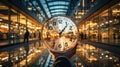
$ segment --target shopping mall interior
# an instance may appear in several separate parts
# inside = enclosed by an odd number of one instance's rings
[[[0,67],[61,67],[58,63],[62,63],[63,67],[120,67],[120,0],[0,0]],[[62,61],[66,59],[67,59],[69,64],[64,64],[66,63]],[[69,65],[70,66],[65,66],[65,65]],[[61,58],[63,59],[58,59]]]

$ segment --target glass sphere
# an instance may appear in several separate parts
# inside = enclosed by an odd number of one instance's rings
[[[43,42],[47,47],[50,51],[56,52],[61,53],[59,52],[65,53],[65,52],[74,48],[78,39],[78,30],[76,26],[72,20],[66,17],[61,16],[57,16],[55,17],[54,17],[47,21],[44,25],[42,32],[42,36]]]

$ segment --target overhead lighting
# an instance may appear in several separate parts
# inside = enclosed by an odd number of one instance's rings
[[[120,12],[120,9],[111,10],[113,11],[111,12],[115,13]]]
[[[77,16],[74,18],[79,19],[81,18],[81,16]]]
[[[8,26],[2,25],[0,26],[3,28],[8,28]]]
[[[111,57],[109,57],[109,59],[114,59]]]
[[[4,58],[1,59],[4,60],[8,59],[8,57],[4,57]]]
[[[91,54],[94,55],[94,53]]]
[[[3,21],[2,17],[1,19],[0,17],[0,21]]]
[[[28,7],[28,11],[29,9],[31,12],[32,8],[33,7]]]
[[[84,12],[78,12],[79,15],[84,15]]]
[[[108,56],[109,55],[104,56],[107,58]]]
[[[15,25],[18,26],[18,24]]]
[[[101,55],[100,58],[101,59],[102,59]]]
[[[108,24],[108,22],[104,22],[107,24]]]
[[[104,55],[104,53],[100,54],[103,55]]]
[[[108,21],[111,23],[112,23],[112,20]]]

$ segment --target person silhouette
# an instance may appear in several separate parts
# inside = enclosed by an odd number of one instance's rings
[[[27,42],[28,44],[29,38],[29,31],[27,29],[24,35],[24,43]]]
[[[2,40],[2,32],[0,30],[0,40]]]

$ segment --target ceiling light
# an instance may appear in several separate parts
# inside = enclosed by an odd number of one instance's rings
[[[100,55],[105,55],[103,53]]]
[[[1,19],[0,17],[0,21],[3,21],[2,17]]]
[[[8,28],[8,26],[2,25],[1,26],[1,27],[6,28]]]
[[[120,12],[120,9],[111,10],[113,11],[111,12],[115,13]]]
[[[107,24],[108,24],[108,22],[104,22]]]
[[[91,54],[94,55],[94,53]]]
[[[109,57],[109,59],[112,59],[112,57]]]
[[[108,56],[109,55],[104,56],[107,58]]]
[[[112,23],[112,20],[108,21],[111,23]]]
[[[29,8],[27,9],[31,11],[33,9],[31,7],[27,7]]]
[[[18,24],[15,25],[18,26]]]
[[[86,13],[82,12],[78,12],[79,15],[84,15]]]
[[[102,58],[101,56],[100,59]]]

